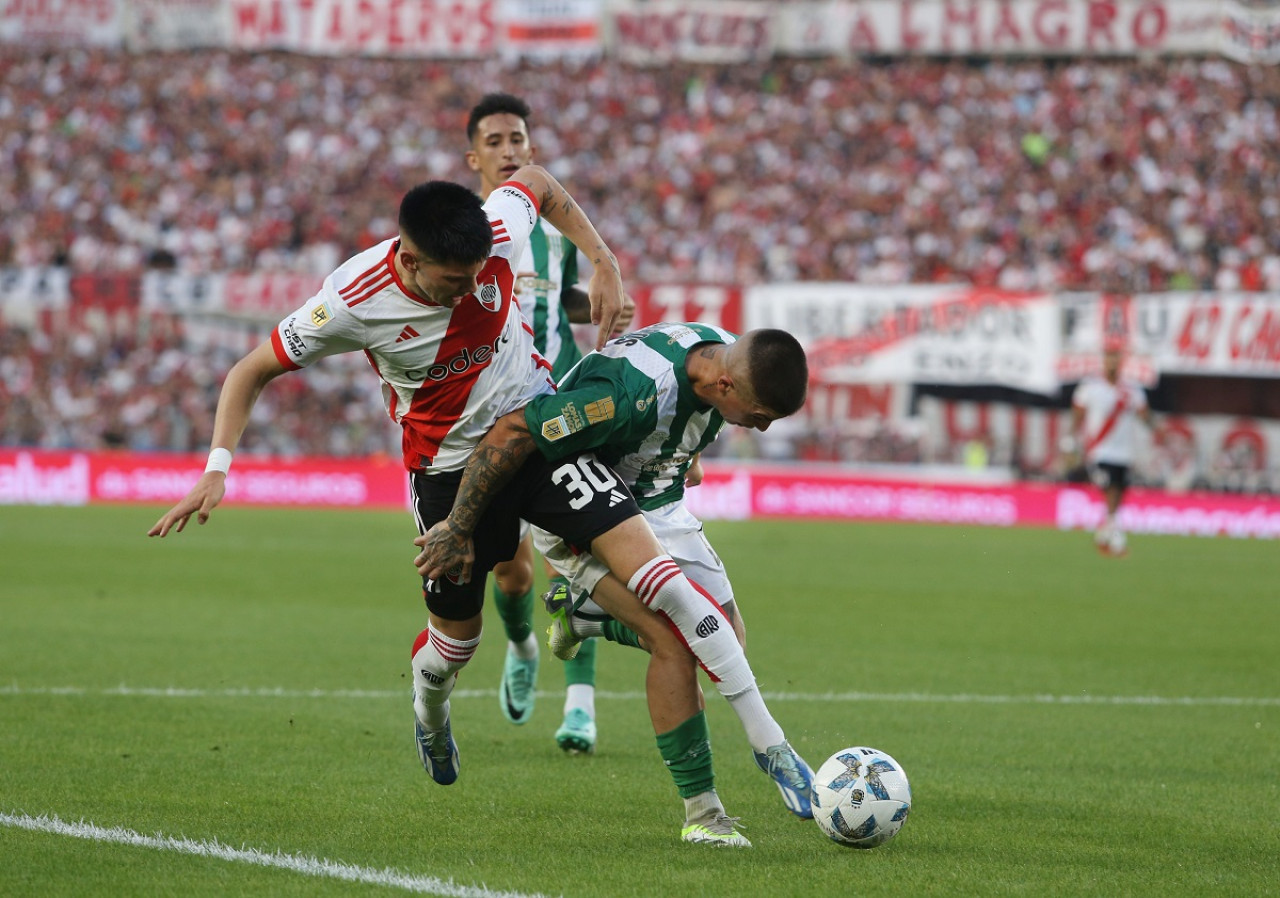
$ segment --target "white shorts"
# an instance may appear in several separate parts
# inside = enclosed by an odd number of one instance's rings
[[[685,575],[722,607],[728,609],[734,601],[733,591],[723,564],[704,535],[701,521],[691,514],[681,500],[652,511],[641,511],[663,548],[677,563]],[[555,570],[568,580],[575,603],[575,611],[594,618],[609,616],[590,597],[597,585],[609,572],[607,567],[585,551],[575,555],[563,540],[544,530],[533,527],[534,545]]]

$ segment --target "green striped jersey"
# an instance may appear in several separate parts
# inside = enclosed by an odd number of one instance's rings
[[[578,282],[577,248],[547,221],[541,218],[533,231],[518,269],[520,273],[534,272],[534,277],[518,277],[516,283],[517,298],[522,314],[533,330],[535,349],[551,363],[553,375],[558,379],[583,356],[576,343],[570,322],[561,302],[561,295],[565,285],[572,286]]]
[[[525,419],[540,451],[553,459],[591,448],[625,480],[643,510],[655,509],[683,497],[685,474],[694,458],[716,437],[725,423],[719,412],[695,397],[684,363],[691,348],[705,342],[732,343],[737,339],[732,333],[709,325],[692,323],[658,323],[610,341],[602,351],[588,354],[561,380],[557,393],[535,398],[525,409]]]

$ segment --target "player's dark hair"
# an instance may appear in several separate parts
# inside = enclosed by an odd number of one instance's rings
[[[777,329],[760,329],[749,332],[749,376],[751,389],[760,404],[784,417],[796,413],[805,403],[809,378],[806,354],[799,342],[788,332]]]
[[[469,144],[473,142],[480,121],[488,116],[498,114],[509,114],[517,116],[524,121],[527,127],[531,112],[530,107],[520,98],[508,93],[491,93],[484,96],[478,104],[472,108],[468,119],[466,133]]]
[[[429,181],[414,187],[405,194],[399,209],[398,225],[401,232],[423,253],[432,260],[447,264],[476,264],[488,258],[492,244],[492,229],[479,197],[471,190],[461,185],[445,181]]]

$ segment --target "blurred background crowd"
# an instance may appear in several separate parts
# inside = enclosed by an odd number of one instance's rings
[[[35,50],[6,45],[0,64],[0,268],[58,265],[83,273],[144,271],[293,271],[321,278],[348,255],[394,233],[397,204],[406,186],[432,177],[474,183],[464,161],[466,112],[489,89],[509,89],[530,101],[538,158],[570,188],[616,251],[628,280],[733,283],[840,280],[867,284],[958,283],[1021,290],[1159,291],[1173,289],[1280,290],[1280,68],[1203,58],[1052,60],[775,60],[763,65],[631,67],[615,60],[510,64],[191,51],[137,56],[89,49]],[[244,347],[189,349],[179,320],[157,316],[141,323],[91,319],[55,333],[6,320],[0,305],[0,445],[204,451],[221,377]],[[330,359],[304,378],[285,378],[266,392],[255,413],[273,426],[250,428],[242,449],[287,455],[397,453],[399,434],[382,410],[375,378],[360,359]],[[728,440],[722,451],[741,457],[941,463],[918,430],[880,421],[828,447],[828,432],[810,422],[780,428],[772,441]]]
[[[633,279],[686,279],[743,284],[800,279],[889,283],[954,281],[1022,289],[1162,290],[1171,288],[1280,289],[1279,68],[1237,64],[1218,58],[1173,58],[1149,61],[775,60],[767,65],[631,67],[613,60],[504,67],[497,62],[397,60],[202,51],[138,56],[89,50],[48,52],[7,47],[0,64],[0,265],[66,264],[80,271],[130,270],[157,263],[198,271],[291,269],[323,276],[345,257],[394,230],[394,211],[407,184],[434,177],[473,182],[463,160],[465,114],[484,91],[502,86],[529,99],[540,157],[590,211]]]

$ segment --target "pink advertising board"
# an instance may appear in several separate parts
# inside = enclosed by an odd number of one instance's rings
[[[689,506],[703,519],[743,520],[756,518],[920,522],[1003,527],[1030,526],[1091,530],[1103,515],[1099,493],[1088,487],[1022,482],[983,483],[913,477],[909,467],[893,474],[860,472],[852,467],[746,465],[707,461],[705,482],[688,493]],[[158,454],[0,449],[0,505],[81,505],[105,503],[174,503],[185,494],[203,471],[204,456]],[[397,462],[390,459],[269,459],[241,456],[229,477],[226,502],[244,505],[386,509],[408,509],[407,477]],[[1172,493],[1134,488],[1122,508],[1122,522],[1129,532],[1280,539],[1280,498],[1200,492]]]

